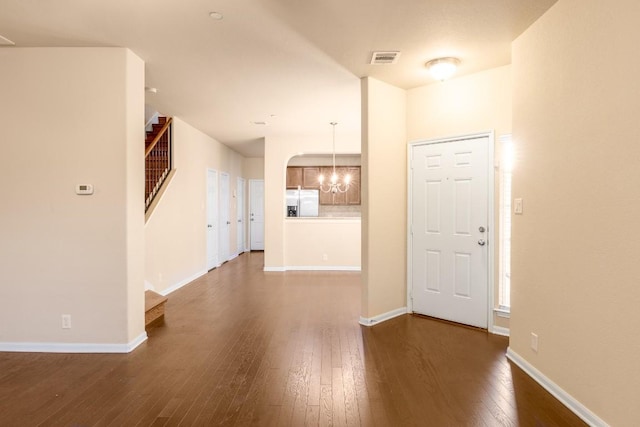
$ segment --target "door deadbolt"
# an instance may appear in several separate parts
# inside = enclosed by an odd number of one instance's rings
[[[484,233],[486,231],[485,227],[481,226],[479,228],[479,232]]]

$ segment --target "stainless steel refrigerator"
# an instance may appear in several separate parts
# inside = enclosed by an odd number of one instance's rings
[[[287,216],[292,217],[317,217],[319,210],[319,190],[314,190],[303,189],[299,190],[286,190],[287,212]]]

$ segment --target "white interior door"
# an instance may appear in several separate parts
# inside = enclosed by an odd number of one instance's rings
[[[218,178],[217,171],[211,169],[207,169],[207,188],[206,209],[207,225],[206,223],[207,257],[207,270],[213,269],[219,265],[218,262],[219,257],[218,250],[218,206],[217,202],[218,198]]]
[[[230,190],[229,185],[229,174],[222,172],[220,175],[220,231],[219,235],[220,241],[220,264],[228,261],[230,253],[229,247],[230,247],[230,212],[229,194]]]
[[[413,312],[487,329],[488,311],[488,195],[489,136],[471,138],[418,145],[412,147],[411,258]]]
[[[240,254],[244,252],[245,246],[245,214],[244,209],[245,203],[244,198],[245,190],[245,181],[242,177],[237,179],[236,200],[237,226],[237,253]]]
[[[250,250],[264,250],[264,180],[250,180]]]

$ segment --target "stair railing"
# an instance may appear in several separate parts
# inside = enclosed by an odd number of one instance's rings
[[[145,150],[145,212],[148,210],[170,172],[172,168],[172,118],[168,118],[153,140]]]

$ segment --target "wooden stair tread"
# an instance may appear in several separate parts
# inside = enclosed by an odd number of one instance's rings
[[[148,289],[145,293],[145,326],[148,326],[156,321],[164,318],[165,304],[168,300],[168,298]]]

